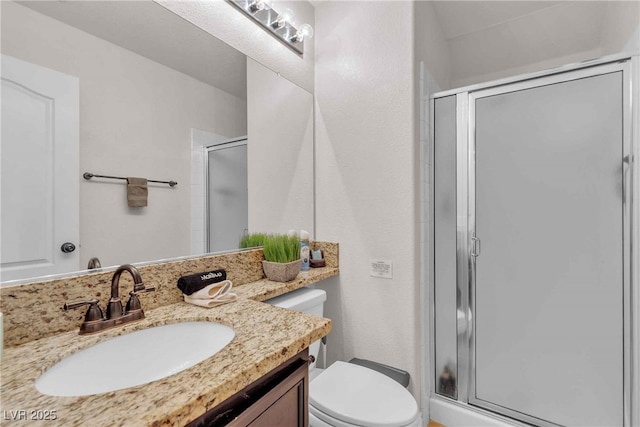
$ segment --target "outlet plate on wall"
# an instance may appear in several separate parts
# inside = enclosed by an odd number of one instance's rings
[[[391,279],[393,278],[393,261],[389,260],[372,259],[370,265],[370,275],[374,277],[386,278]]]

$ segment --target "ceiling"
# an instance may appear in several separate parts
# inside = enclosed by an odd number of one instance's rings
[[[598,57],[609,1],[562,1],[432,1],[434,9],[449,47],[451,58],[452,81],[467,84],[473,83],[473,76],[499,76],[501,71],[522,69],[529,64],[543,63],[553,58],[569,58],[577,53]]]

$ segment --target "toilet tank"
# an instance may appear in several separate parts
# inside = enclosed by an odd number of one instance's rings
[[[301,288],[274,298],[264,301],[272,305],[318,316],[323,316],[323,306],[326,299],[326,293],[324,290],[308,288]]]
[[[297,311],[318,316],[323,316],[323,306],[326,299],[326,293],[324,290],[308,288],[302,288],[265,301],[265,302],[275,306]],[[317,360],[320,347],[320,341],[316,341],[309,346],[309,355],[313,356],[315,361]],[[315,362],[313,362],[310,367],[313,371],[315,367]]]

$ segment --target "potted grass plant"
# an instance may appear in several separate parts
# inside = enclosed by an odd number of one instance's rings
[[[265,259],[263,262],[263,269],[266,276],[269,280],[280,282],[287,282],[295,279],[300,271],[302,261],[300,258],[300,244],[298,238],[285,235],[274,234],[265,236],[263,243],[263,250]]]
[[[267,233],[252,233],[250,234],[244,235],[241,239],[239,243],[239,249],[253,248],[263,246],[265,238],[267,237]]]

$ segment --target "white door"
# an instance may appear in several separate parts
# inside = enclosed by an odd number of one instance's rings
[[[1,103],[1,192],[0,217],[1,223],[0,280],[5,281],[79,270],[78,230],[79,214],[78,193],[79,83],[77,78],[14,58],[2,54],[1,73],[2,88]],[[77,247],[69,253],[71,246],[67,242]]]

